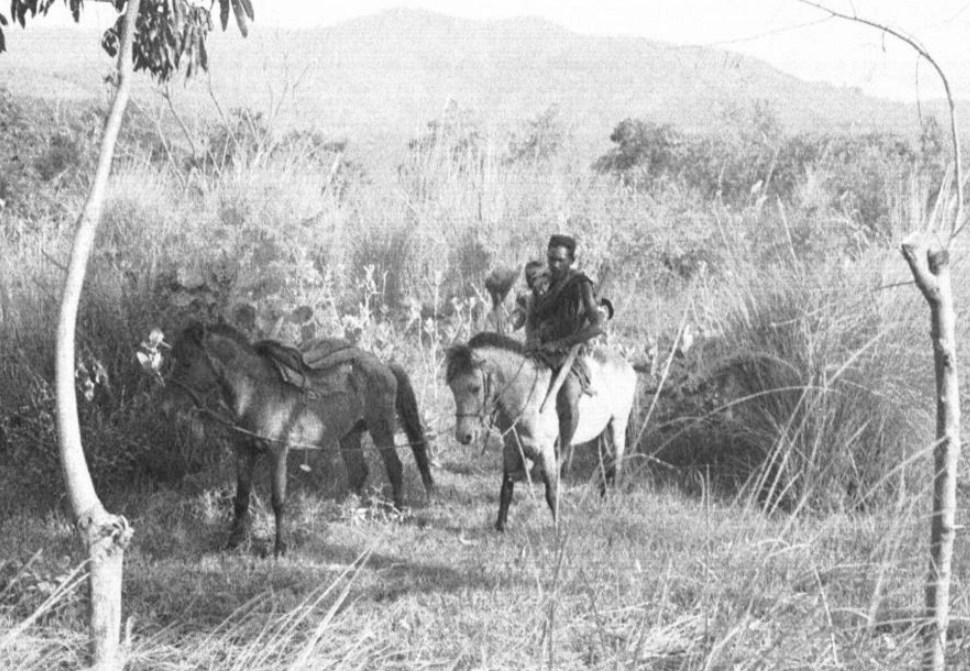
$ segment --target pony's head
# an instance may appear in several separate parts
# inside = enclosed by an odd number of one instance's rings
[[[447,352],[445,376],[446,382],[453,394],[456,408],[455,413],[456,422],[455,435],[457,441],[463,445],[471,444],[483,430],[487,412],[489,378],[484,366],[484,362],[469,345],[453,345]]]
[[[221,371],[232,364],[240,347],[246,344],[244,336],[226,325],[207,326],[199,322],[191,322],[176,338],[171,354],[173,364],[161,397],[161,410],[167,415],[193,407],[207,406],[209,398],[218,390]]]
[[[456,408],[456,439],[460,444],[468,445],[476,439],[497,408],[496,387],[493,373],[479,349],[500,350],[524,357],[524,346],[519,341],[504,335],[492,332],[480,332],[471,338],[468,344],[451,346],[446,355],[446,381],[454,396]]]

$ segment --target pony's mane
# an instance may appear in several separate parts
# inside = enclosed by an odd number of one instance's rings
[[[470,373],[480,364],[480,360],[476,355],[476,350],[486,348],[492,348],[510,352],[521,355],[525,355],[525,347],[520,341],[505,335],[493,332],[484,331],[475,335],[465,344],[454,345],[446,352],[446,368],[445,373],[446,383],[450,383],[455,377]]]
[[[253,346],[245,334],[232,326],[224,322],[219,322],[212,324],[206,324],[197,320],[193,320],[182,330],[179,341],[186,341],[197,346],[201,344],[206,333],[210,333],[225,337],[248,351],[253,351]]]
[[[467,346],[473,349],[484,348],[494,348],[513,352],[519,354],[525,354],[525,347],[522,342],[511,337],[495,332],[483,331],[476,334],[468,341]]]
[[[209,332],[229,338],[239,345],[249,348],[255,347],[243,332],[225,322],[218,322],[207,327]]]

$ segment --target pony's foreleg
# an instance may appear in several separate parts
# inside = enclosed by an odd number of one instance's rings
[[[501,532],[505,531],[507,522],[508,512],[513,497],[514,483],[513,474],[504,469],[499,498],[499,508],[498,517],[495,526],[496,531]]]
[[[506,527],[509,508],[512,500],[514,485],[514,480],[517,474],[524,470],[524,464],[520,448],[514,435],[506,434],[503,452],[503,475],[499,498],[499,510],[495,528],[498,532],[504,532]]]
[[[259,452],[249,440],[239,440],[236,446],[237,468],[237,486],[234,503],[234,516],[227,545],[228,549],[234,549],[240,544],[248,532],[250,519],[249,512],[250,500],[254,470],[259,457]]]
[[[288,450],[287,446],[275,445],[272,450],[272,464],[271,468],[272,488],[271,501],[275,519],[275,539],[274,556],[278,558],[286,554],[287,546],[285,539],[285,508],[287,477],[286,461]]]

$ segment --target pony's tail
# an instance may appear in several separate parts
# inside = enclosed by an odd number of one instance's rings
[[[407,373],[399,364],[391,363],[389,367],[397,381],[397,391],[395,401],[395,407],[414,455],[423,483],[429,495],[434,491],[434,481],[431,473],[428,452],[428,443],[422,423],[413,386]]]

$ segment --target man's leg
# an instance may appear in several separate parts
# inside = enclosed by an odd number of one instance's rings
[[[578,406],[582,391],[582,384],[574,371],[570,371],[566,377],[557,397],[557,410],[559,421],[559,434],[560,460],[569,459],[569,450],[578,425]]]

